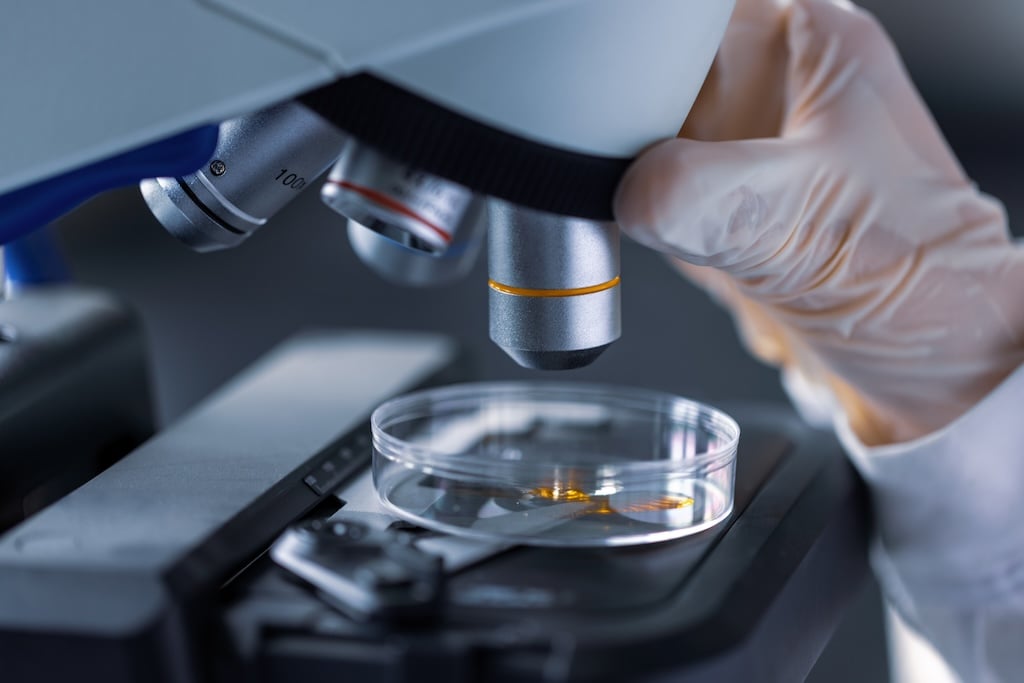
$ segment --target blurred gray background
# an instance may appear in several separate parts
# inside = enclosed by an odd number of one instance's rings
[[[163,232],[133,188],[99,197],[59,222],[59,235],[79,280],[118,292],[141,313],[150,342],[160,420],[168,422],[285,337],[300,329],[318,326],[434,330],[456,336],[478,358],[482,378],[528,377],[488,341],[486,271],[480,266],[462,285],[434,291],[402,290],[377,280],[352,255],[340,220],[319,202],[316,190],[308,191],[239,250],[205,255],[194,254]],[[1024,221],[1024,162],[1017,124],[1024,112],[1024,2],[1013,0],[932,1],[873,0],[861,3],[873,10],[894,35],[910,70],[963,163],[984,190],[1006,201],[1014,225]],[[739,344],[727,316],[681,279],[656,255],[633,244],[623,245],[624,336],[595,366],[575,373],[578,378],[653,387],[713,401],[728,398],[784,401],[775,372],[749,359]],[[813,681],[885,681],[884,637],[876,590],[871,586],[820,662]],[[324,381],[345,382],[345,377],[324,377]]]

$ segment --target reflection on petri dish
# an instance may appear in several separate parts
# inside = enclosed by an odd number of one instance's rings
[[[730,417],[709,406],[663,393],[601,385],[525,382],[457,385],[408,394],[381,405],[371,418],[374,447],[373,475],[379,498],[397,515],[425,527],[453,534],[534,545],[559,546],[612,546],[657,542],[700,532],[726,519],[732,508],[735,460],[740,429]]]

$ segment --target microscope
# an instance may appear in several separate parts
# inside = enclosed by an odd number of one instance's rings
[[[611,222],[613,191],[631,160],[648,144],[675,135],[701,86],[732,11],[732,2],[717,0],[647,0],[630,7],[612,1],[510,1],[413,3],[394,0],[369,4],[339,3],[306,12],[290,12],[267,3],[242,9],[229,0],[174,10],[174,22],[189,21],[186,69],[155,40],[146,54],[146,76],[132,73],[118,47],[89,46],[103,74],[86,83],[74,83],[65,75],[28,79],[19,89],[40,107],[18,106],[4,114],[9,130],[37,130],[47,135],[24,135],[0,161],[0,194],[33,182],[55,205],[69,183],[52,172],[78,167],[129,147],[221,118],[214,149],[197,152],[201,165],[187,173],[142,179],[141,191],[156,217],[174,235],[200,252],[237,246],[330,169],[320,193],[326,203],[349,220],[349,239],[360,258],[387,278],[418,286],[451,281],[469,269],[486,231],[490,273],[490,335],[519,365],[540,370],[569,369],[589,364],[620,336],[619,236]],[[94,104],[71,119],[46,105],[55,88],[94,91],[73,93]],[[267,64],[285,47],[307,63],[287,69]],[[12,34],[8,50],[31,55],[40,49]],[[134,42],[148,34],[129,24],[116,32]],[[49,40],[81,45],[82,37],[58,35]],[[218,35],[206,27],[227,22],[232,30]],[[164,10],[154,10],[151,24],[159,23]]]
[[[688,540],[623,551],[464,546],[385,517],[366,497],[368,412],[395,393],[468,377],[453,343],[433,335],[312,334],[290,341],[182,420],[146,441],[153,424],[138,412],[146,394],[143,346],[114,304],[91,295],[66,300],[28,290],[0,305],[0,406],[18,406],[0,414],[0,480],[43,483],[73,451],[94,443],[104,462],[0,536],[0,666],[6,680],[55,680],[84,671],[110,681],[294,680],[298,677],[405,680],[793,680],[809,671],[865,574],[862,494],[831,437],[805,428],[783,409],[737,406],[733,411],[745,429],[732,521]],[[137,182],[150,211],[171,234],[198,252],[237,247],[302,192],[315,191],[340,217],[358,259],[389,281],[417,287],[452,283],[465,275],[487,243],[490,337],[520,366],[538,370],[569,370],[589,365],[621,335],[619,237],[612,215],[613,194],[628,165],[646,146],[677,133],[703,82],[734,7],[732,0],[343,0],[297,4],[252,0],[182,0],[154,3],[120,0],[56,15],[41,2],[4,9],[0,63],[24,65],[6,86],[0,166],[0,231],[12,282],[30,268],[33,252],[28,234],[100,191]],[[136,450],[111,458],[107,435],[128,424]],[[275,541],[316,551],[271,562],[267,550]],[[65,417],[75,445],[42,428]]]
[[[489,29],[382,64],[371,64],[372,72],[348,76],[280,105],[224,122],[211,161],[184,177],[143,180],[142,193],[165,229],[200,251],[235,247],[330,168],[320,193],[325,203],[349,220],[348,235],[359,259],[390,280],[419,287],[453,281],[470,269],[486,231],[489,256],[490,336],[523,367],[547,371],[587,366],[620,336],[619,235],[612,222],[611,199],[630,159],[649,143],[674,135],[698,92],[732,8],[729,2],[653,2],[631,9],[615,3],[568,3]]]

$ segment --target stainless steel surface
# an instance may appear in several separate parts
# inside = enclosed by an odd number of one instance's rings
[[[446,285],[465,277],[472,270],[483,244],[486,230],[486,202],[480,198],[474,198],[467,207],[453,235],[453,241],[447,249],[435,252],[417,248],[408,233],[386,229],[378,226],[379,230],[371,229],[351,219],[348,222],[348,237],[354,252],[364,264],[387,281],[398,285],[422,287]]]
[[[618,276],[620,271],[618,228],[612,224],[591,221],[528,209],[497,199],[491,199],[489,209],[492,239],[489,249],[489,275],[492,280],[508,286],[536,289],[567,289],[597,285]]]
[[[245,233],[227,226],[208,215],[206,211],[189,196],[177,178],[157,178],[143,180],[140,184],[140,191],[151,212],[164,228],[176,238],[197,251],[203,252],[235,247],[248,237]]]
[[[588,295],[552,298],[537,298],[504,294],[491,289],[489,293],[491,339],[519,364],[526,368],[549,370],[570,369],[587,365],[597,358],[621,333],[619,287]]]
[[[408,233],[420,241],[425,249],[442,251],[450,246],[473,198],[473,193],[463,186],[404,165],[353,139],[345,147],[343,154],[332,169],[321,193],[322,200],[334,210],[364,226],[380,231],[397,230]]]
[[[341,153],[345,138],[342,133],[300,104],[290,102],[250,115],[221,123],[218,145],[209,165],[183,178],[163,178],[144,180],[140,186],[144,197],[151,210],[168,231],[199,252],[233,247],[242,242],[325,171]]]
[[[619,234],[616,226],[540,212],[492,199],[490,203],[489,268],[491,283],[489,292],[490,338],[519,364],[530,369],[558,370],[579,368],[591,364],[621,333],[621,316],[619,274]]]

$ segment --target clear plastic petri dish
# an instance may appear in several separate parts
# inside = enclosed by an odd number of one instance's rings
[[[658,542],[697,533],[724,521],[732,510],[736,451],[741,430],[727,414],[704,404],[663,393],[604,385],[522,382],[454,385],[408,394],[382,404],[372,415],[374,485],[382,503],[396,515],[423,527],[457,535],[521,544],[551,546],[619,546]]]

